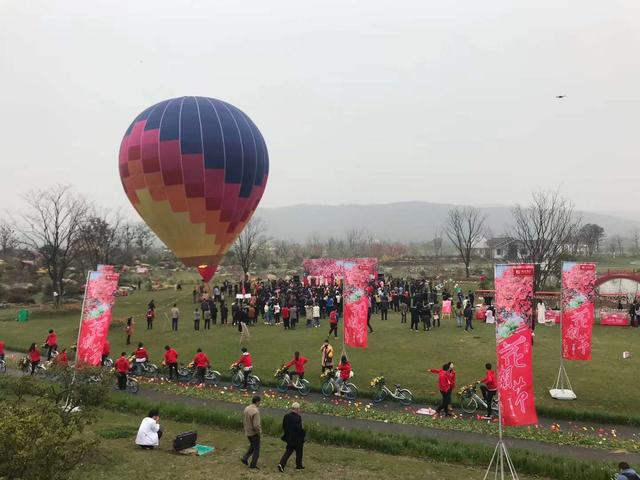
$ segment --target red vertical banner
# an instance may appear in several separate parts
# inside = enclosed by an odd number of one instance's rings
[[[596,275],[596,265],[592,263],[586,263],[564,262],[562,267],[562,354],[565,360],[592,360],[592,327],[594,320],[594,302]]]
[[[343,279],[343,304],[344,338],[345,344],[354,347],[367,347],[368,343],[367,319],[368,313],[368,300],[366,288],[371,277],[377,273],[378,260],[374,258],[367,258],[345,259],[338,260],[326,258],[320,259],[307,259],[303,261],[304,276],[328,278],[335,280]]]
[[[509,426],[537,424],[538,420],[533,390],[532,367],[532,337],[531,324],[533,293],[534,264],[520,264],[518,265],[496,265],[495,270],[496,342],[498,365],[498,383],[500,407],[503,424]]]
[[[103,345],[108,336],[108,331],[112,316],[112,311],[118,284],[119,275],[113,271],[113,267],[107,266],[99,266],[99,271],[90,272],[86,286],[77,347],[77,365],[100,365]]]

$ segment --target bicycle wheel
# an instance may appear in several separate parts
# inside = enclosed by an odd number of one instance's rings
[[[374,403],[379,403],[383,401],[386,398],[387,394],[386,390],[380,387],[378,387],[374,392],[372,396],[372,399]]]
[[[127,381],[127,389],[130,393],[134,394],[138,393],[139,389],[139,385],[137,381],[137,380],[128,378]]]
[[[6,363],[7,362],[4,361],[0,362],[0,373],[6,373]]]
[[[231,382],[234,387],[239,387],[242,385],[243,381],[243,374],[240,372],[235,372],[232,377]]]
[[[205,382],[212,385],[216,386],[219,384],[221,377],[220,373],[214,370],[210,370],[212,371],[207,372],[205,376]]]
[[[468,414],[472,414],[476,412],[478,408],[478,404],[475,398],[467,396],[465,396],[461,398],[460,404],[463,411]]]
[[[399,400],[401,404],[406,406],[411,404],[413,401],[413,396],[412,392],[407,389],[400,389],[398,393],[398,400]]]
[[[113,359],[112,359],[108,357],[108,358],[105,359],[103,366],[107,368],[112,368],[114,364]]]
[[[158,369],[157,365],[150,363],[148,363],[145,369],[145,374],[148,376],[153,376],[157,374],[158,373]]]
[[[310,383],[305,379],[304,379],[300,381],[301,385],[300,384],[299,393],[303,396],[307,396],[310,392]]]
[[[261,382],[259,378],[255,376],[251,375],[250,374],[248,381],[248,388],[254,392],[258,391],[261,387]]]
[[[327,397],[331,396],[334,392],[334,390],[333,385],[331,381],[327,380],[321,386],[321,391],[323,395],[323,396]]]
[[[356,399],[358,391],[354,384],[350,383],[346,383],[346,390],[345,395],[347,399],[352,401]]]
[[[288,389],[289,384],[286,379],[282,378],[277,380],[276,389],[281,393],[285,393]]]

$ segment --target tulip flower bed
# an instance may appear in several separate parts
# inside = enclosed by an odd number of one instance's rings
[[[478,433],[492,435],[498,435],[497,420],[472,420],[455,416],[447,419],[426,415],[417,414],[415,408],[407,407],[399,411],[386,409],[382,406],[377,406],[365,401],[346,401],[335,398],[322,402],[308,401],[299,396],[282,394],[271,389],[261,393],[263,407],[268,407],[285,409],[289,408],[292,401],[298,401],[305,412],[317,414],[377,421],[381,422]],[[619,438],[615,430],[597,429],[575,425],[573,430],[562,430],[558,423],[546,428],[535,426],[514,428],[506,427],[503,433],[509,437],[534,440],[555,444],[587,447],[611,450],[624,450],[630,452],[640,452],[640,437]],[[242,404],[249,403],[251,394],[229,387],[189,386],[148,379],[148,385],[153,389],[175,394]]]

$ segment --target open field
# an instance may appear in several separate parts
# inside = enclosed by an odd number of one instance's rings
[[[455,361],[459,386],[482,378],[485,362],[495,360],[493,328],[477,322],[475,330],[469,334],[455,327],[455,320],[443,320],[443,327],[430,332],[410,333],[408,326],[400,323],[399,314],[390,313],[388,321],[382,322],[377,315],[371,320],[375,331],[370,337],[368,349],[349,349],[348,353],[354,368],[356,385],[363,391],[369,390],[369,380],[383,373],[390,383],[397,382],[409,387],[416,396],[437,398],[436,377],[424,372],[429,368],[438,367],[448,360]],[[560,332],[558,327],[537,327],[534,350],[534,383],[538,406],[551,408],[556,407],[620,414],[638,414],[637,403],[634,395],[629,395],[629,389],[637,375],[638,355],[622,361],[622,350],[633,351],[640,331],[624,327],[606,327],[594,326],[593,362],[571,362],[566,366],[579,400],[569,403],[561,403],[550,398],[547,391],[554,381],[559,365]],[[191,295],[188,286],[185,292],[166,291],[136,294],[118,299],[115,314],[116,321],[135,314],[137,322],[133,342],[143,341],[150,352],[152,361],[159,361],[165,343],[175,346],[186,364],[199,346],[207,352],[215,368],[225,373],[228,366],[239,355],[239,334],[233,326],[214,325],[210,331],[193,332]],[[320,346],[328,330],[324,319],[320,329],[306,329],[303,320],[300,328],[286,332],[280,327],[259,325],[251,330],[249,347],[254,359],[255,373],[265,380],[271,380],[276,368],[298,350],[309,359],[307,378],[318,388],[320,384]],[[15,312],[5,309],[0,315],[0,338],[6,342],[8,349],[25,350],[32,341],[43,342],[49,327],[57,330],[61,347],[75,343],[79,313],[35,313],[28,323],[18,323],[13,320]],[[179,333],[170,332],[170,321],[165,316],[166,308],[158,308],[154,330],[147,331],[143,316],[148,300],[154,298],[158,306],[172,303],[177,293],[183,296],[178,302],[182,315]],[[113,355],[124,350],[129,351],[134,347],[126,348],[121,324],[114,324],[110,334]],[[341,339],[332,340],[339,355],[341,348]]]

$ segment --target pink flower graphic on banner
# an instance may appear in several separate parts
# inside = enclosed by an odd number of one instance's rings
[[[100,365],[102,347],[107,336],[111,317],[111,313],[115,300],[115,294],[118,282],[118,275],[107,269],[90,273],[86,288],[85,298],[77,350],[78,364]]]
[[[595,296],[595,292],[596,272],[594,264],[590,264],[566,262],[563,265],[562,279],[563,297],[563,303],[565,308],[576,308],[587,302],[592,302]]]
[[[526,425],[538,423],[532,384],[532,353],[531,349],[532,333],[529,326],[532,312],[534,266],[529,264],[522,265],[496,265],[495,285],[496,289],[496,333],[498,365],[498,379],[499,399],[502,412],[502,417],[504,425]]]

